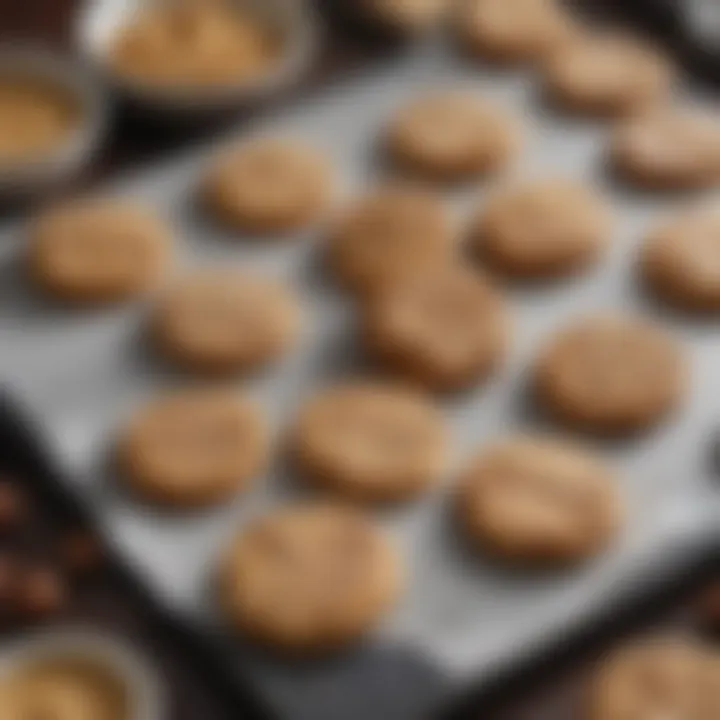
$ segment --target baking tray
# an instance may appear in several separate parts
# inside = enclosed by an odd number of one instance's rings
[[[145,349],[143,303],[107,312],[82,313],[49,306],[28,287],[21,270],[24,227],[15,225],[0,232],[2,263],[0,290],[0,375],[39,419],[57,457],[118,548],[165,606],[202,632],[228,666],[255,685],[280,717],[295,720],[360,720],[372,715],[399,720],[420,718],[471,684],[488,683],[505,669],[560,642],[599,613],[675,575],[717,542],[720,517],[709,459],[719,385],[720,333],[711,323],[693,323],[662,316],[687,343],[694,370],[693,390],[681,414],[647,438],[599,447],[620,468],[630,507],[628,530],[610,553],[588,567],[566,573],[513,573],[466,554],[452,529],[446,491],[439,491],[412,507],[377,516],[397,537],[407,556],[413,582],[403,603],[365,646],[332,661],[301,666],[282,664],[231,638],[219,620],[209,588],[217,556],[237,527],[259,511],[298,493],[291,469],[279,463],[257,489],[220,510],[195,517],[164,516],[144,508],[118,490],[106,452],[123,417],[152,392],[184,381],[154,362]],[[630,193],[610,183],[603,170],[607,130],[601,125],[558,117],[543,108],[530,74],[493,71],[465,63],[437,39],[406,48],[393,62],[348,76],[344,83],[313,92],[279,114],[262,119],[241,134],[284,133],[303,138],[327,152],[339,168],[341,195],[360,191],[382,175],[376,152],[378,132],[395,108],[420,91],[464,85],[511,109],[527,123],[527,149],[515,171],[518,176],[567,175],[596,181],[612,199],[619,220],[612,250],[602,265],[586,277],[543,289],[509,291],[517,325],[512,362],[495,382],[446,404],[460,466],[478,446],[506,433],[543,425],[526,401],[526,370],[540,343],[570,319],[597,308],[660,312],[637,294],[631,261],[645,229],[676,201]],[[329,282],[322,268],[321,238],[314,232],[287,243],[242,242],[214,226],[199,212],[195,200],[198,177],[215,147],[205,147],[113,183],[106,192],[139,196],[165,212],[177,226],[185,266],[223,262],[284,278],[299,288],[313,322],[299,350],[268,375],[241,383],[265,405],[279,434],[300,403],[325,384],[362,371],[352,307]],[[460,217],[484,187],[449,193],[448,200]]]

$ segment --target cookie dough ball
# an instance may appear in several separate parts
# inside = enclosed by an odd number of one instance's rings
[[[220,581],[221,602],[231,623],[248,636],[277,650],[303,654],[311,654],[332,650],[357,640],[374,626],[397,599],[404,583],[399,559],[391,545],[366,517],[347,508],[322,504],[307,504],[281,509],[255,521],[236,539],[222,565]]]
[[[572,445],[538,437],[519,437],[495,445],[480,454],[466,473],[458,497],[458,508],[462,522],[470,538],[498,557],[523,564],[562,564],[580,562],[601,552],[615,536],[622,519],[622,506],[614,477],[603,464],[590,453]]]
[[[40,287],[50,295],[63,301],[91,304],[100,304],[126,300],[144,293],[158,284],[170,260],[172,241],[171,231],[148,208],[130,201],[106,199],[88,199],[54,207],[40,216],[31,230],[28,262],[30,274]]]
[[[536,387],[540,402],[558,419],[578,428],[600,433],[619,434],[641,430],[660,421],[680,404],[686,389],[686,363],[679,345],[660,328],[643,319],[617,315],[598,315],[583,320],[558,335],[539,357],[535,372]]]
[[[415,100],[402,109],[391,122],[386,139],[386,144],[391,160],[400,168],[423,177],[444,181],[460,181],[500,171],[506,167],[519,149],[519,133],[514,121],[502,110],[468,93],[451,92],[428,95]]]
[[[316,150],[288,139],[259,139],[224,152],[206,177],[203,190],[206,202],[212,212],[229,226],[241,232],[264,234],[287,233],[299,230],[317,221],[327,209],[331,201],[332,174],[327,161]]]
[[[503,299],[489,282],[479,274],[457,266],[391,284],[367,304],[364,321],[365,344],[370,354],[395,374],[428,389],[438,391],[457,391],[484,380],[500,365],[506,354],[509,336],[509,316]]]
[[[699,312],[720,311],[720,214],[714,209],[707,208],[687,212],[651,232],[644,245],[640,258],[640,273],[648,288],[661,299],[684,310]]]
[[[716,186],[720,181],[720,118],[695,110],[665,108],[646,113],[624,122],[615,130],[611,145],[611,162],[616,172],[625,180],[639,187],[652,190],[691,190]]]
[[[448,264],[456,248],[456,240],[447,211],[439,198],[431,192],[409,185],[395,185],[381,188],[358,200],[337,223],[329,242],[329,262],[340,281],[358,292],[371,294],[384,285],[406,275],[410,275]]]
[[[296,341],[300,328],[300,312],[298,303],[289,290],[276,281],[252,276],[243,272],[227,270],[206,270],[190,276],[177,283],[159,303],[152,321],[152,331],[155,343],[163,355],[178,365],[196,372],[218,374],[256,370],[280,358]]]
[[[302,474],[312,482],[349,499],[372,501],[402,501],[416,496],[438,481],[445,466],[447,450],[447,437],[441,415],[429,400],[410,390],[383,384],[358,382],[334,388],[321,394],[302,409],[291,438],[292,453]]]
[[[568,13],[554,0],[468,0],[460,4],[457,16],[457,24],[460,40],[470,53],[494,62],[513,64],[541,60],[562,43],[569,41],[577,32],[575,25]]]
[[[579,36],[575,41],[567,43],[552,54],[545,68],[545,90],[551,101],[571,111],[583,114],[614,117],[627,115],[657,103],[668,96],[674,77],[674,72],[669,60],[656,49],[640,40],[626,35],[605,33],[607,34]]]
[[[258,408],[231,390],[209,389],[192,389],[168,394],[152,401],[138,412],[121,434],[118,445],[119,466],[124,479],[133,490],[150,501],[163,505],[191,509],[219,504],[247,486],[254,478],[263,473],[268,463],[269,449],[268,430]]]
[[[452,0],[361,0],[361,5],[366,15],[391,30],[406,33],[415,33],[425,31],[438,25],[443,19],[450,6]]]
[[[591,717],[595,720],[614,720],[621,718],[671,717],[680,720],[703,720],[708,717],[716,717],[720,702],[720,666],[717,653],[688,639],[667,637],[637,642],[612,654],[599,669],[591,696]]]
[[[605,202],[589,188],[570,180],[554,179],[531,183],[497,193],[478,214],[471,231],[471,242],[473,250],[485,263],[500,274],[529,279],[541,279],[565,276],[587,268],[598,259],[608,242],[611,231],[610,211]]]

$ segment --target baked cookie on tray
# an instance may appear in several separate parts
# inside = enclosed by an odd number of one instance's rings
[[[500,274],[517,278],[534,279],[556,278],[582,271],[595,262],[609,243],[612,226],[609,206],[592,189],[578,182],[565,179],[554,178],[525,183],[498,191],[481,208],[471,226],[470,237],[471,250],[485,264]]]
[[[310,503],[283,507],[253,521],[238,536],[221,561],[219,584],[220,603],[230,623],[245,635],[276,650],[299,654],[314,654],[331,651],[358,640],[374,627],[400,596],[404,583],[404,573],[400,559],[390,541],[361,513],[343,506],[323,503]]]
[[[594,33],[579,34],[570,42],[565,43],[552,54],[545,65],[544,78],[545,93],[551,102],[572,112],[590,115],[611,117],[626,116],[663,101],[669,94],[676,73],[669,59],[655,47],[637,38],[615,32]]]
[[[555,0],[466,0],[456,4],[455,26],[462,45],[471,54],[493,62],[512,64],[540,61],[570,39],[579,31],[570,14]]]
[[[291,454],[301,474],[315,485],[330,490],[347,500],[357,499],[373,502],[396,502],[410,499],[422,493],[440,480],[447,461],[448,439],[441,413],[428,398],[417,392],[398,386],[368,381],[358,381],[330,388],[311,400],[301,410],[290,436]]]
[[[672,305],[686,311],[703,313],[720,311],[720,213],[716,208],[706,207],[686,211],[660,225],[649,234],[641,251],[639,263],[639,272],[645,284],[655,295]]]
[[[269,462],[269,433],[260,409],[230,388],[192,388],[166,394],[154,399],[140,409],[121,432],[117,444],[117,458],[122,480],[141,497],[163,506],[192,509],[216,505],[229,499],[263,473]]]
[[[720,183],[720,116],[696,109],[672,108],[654,109],[620,123],[613,133],[610,150],[610,159],[612,167],[621,178],[638,187],[650,190],[693,190],[714,187]]]
[[[301,324],[301,313],[298,301],[287,287],[279,282],[236,270],[205,269],[188,276],[174,284],[160,300],[151,318],[151,332],[154,343],[162,355],[178,365],[200,374],[222,374],[256,370],[276,360],[289,350],[299,335]]]
[[[328,257],[330,266],[342,284],[362,294],[372,295],[387,283],[393,283],[402,277],[448,264],[457,249],[457,241],[448,211],[438,195],[412,184],[389,184],[381,187],[355,201],[340,217],[331,232],[328,245]]]
[[[481,452],[464,475],[457,496],[457,507],[464,530],[471,540],[499,559],[521,564],[536,565],[571,564],[581,562],[603,551],[619,531],[623,517],[623,504],[612,472],[593,454],[573,444],[543,437],[519,436],[493,445]]]
[[[328,208],[332,197],[332,172],[328,162],[318,151],[297,141],[284,138],[262,138],[225,150],[211,167],[203,182],[202,191],[206,205],[213,214],[230,227],[241,232],[265,235],[290,233],[304,228],[318,221]]]
[[[601,314],[585,318],[559,333],[540,354],[534,369],[535,392],[539,401],[555,418],[572,427],[602,434],[627,434],[645,429],[660,422],[679,406],[685,395],[688,382],[688,369],[682,348],[671,335],[650,321],[636,317],[616,314]]]
[[[483,381],[499,368],[507,353],[511,331],[511,322],[504,298],[482,274],[457,263],[434,271],[403,278],[388,284],[365,304],[363,323],[364,342],[369,354],[385,368],[398,377],[432,391],[458,391]]]
[[[392,163],[402,170],[421,177],[444,181],[461,181],[498,172],[506,167],[519,150],[521,143],[518,123],[502,109],[466,91],[457,90],[429,94],[413,100],[401,109],[392,120],[385,136],[385,145]]]
[[[55,299],[80,304],[95,305],[122,301],[141,295],[159,284],[170,262],[172,251],[172,231],[150,209],[139,203],[127,199],[88,198],[57,205],[42,213],[32,224],[29,238],[28,261],[30,275],[40,288]]]

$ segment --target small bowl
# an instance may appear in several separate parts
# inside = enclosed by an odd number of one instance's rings
[[[134,647],[91,629],[75,629],[41,632],[24,641],[18,642],[0,655],[0,681],[7,680],[16,674],[40,664],[62,659],[89,661],[98,665],[118,678],[127,689],[130,709],[127,720],[162,720],[165,715],[164,695],[152,665]]]
[[[135,13],[148,4],[148,0],[87,0],[76,18],[75,38],[80,51],[125,98],[142,109],[157,112],[163,115],[188,116],[215,114],[235,109],[274,94],[298,81],[310,67],[315,57],[318,43],[318,23],[306,0],[231,0],[240,8],[248,9],[281,33],[283,40],[283,54],[274,67],[254,78],[216,86],[188,85],[165,85],[123,76],[109,63],[108,52],[113,40]]]
[[[84,66],[40,47],[29,45],[6,44],[0,46],[0,77],[44,82],[62,89],[77,101],[81,112],[81,119],[78,126],[56,150],[0,168],[0,194],[4,197],[25,195],[43,191],[61,183],[79,172],[93,157],[105,135],[108,118],[108,103],[105,94]]]

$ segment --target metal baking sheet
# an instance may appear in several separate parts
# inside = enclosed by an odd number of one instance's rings
[[[29,287],[21,267],[25,227],[16,224],[0,232],[2,260],[0,291],[0,375],[39,419],[59,459],[118,546],[167,605],[217,641],[228,661],[254,678],[281,716],[298,720],[367,717],[373,712],[372,698],[393,675],[382,662],[364,659],[367,648],[336,662],[298,669],[269,660],[225,635],[209,590],[214,562],[230,536],[250,516],[302,491],[293,482],[292,470],[280,464],[250,493],[220,510],[196,516],[161,515],[124,496],[115,483],[107,457],[116,429],[128,412],[158,389],[183,382],[184,378],[168,374],[147,352],[143,336],[144,303],[97,313],[52,307]],[[611,600],[632,593],[662,570],[668,572],[710,531],[720,526],[709,456],[720,388],[720,326],[662,315],[662,320],[685,340],[694,371],[693,390],[681,414],[649,436],[624,443],[601,443],[600,450],[618,467],[629,502],[629,526],[612,551],[591,565],[572,572],[532,574],[499,569],[463,551],[451,528],[447,486],[409,508],[377,514],[403,547],[411,573],[411,588],[368,647],[411,654],[447,692],[470,680],[480,680],[594,615]],[[382,177],[376,154],[378,132],[396,107],[421,92],[463,86],[500,103],[525,121],[526,151],[513,173],[520,177],[559,175],[586,178],[601,185],[614,204],[617,220],[611,251],[603,263],[587,276],[545,288],[507,291],[515,316],[515,344],[510,365],[489,385],[444,403],[456,440],[456,466],[493,438],[539,425],[526,399],[525,374],[539,344],[571,319],[592,310],[613,308],[658,316],[660,311],[640,296],[633,278],[633,256],[645,230],[678,201],[629,193],[609,182],[603,170],[607,127],[556,116],[542,108],[532,75],[490,71],[461,61],[436,41],[427,41],[380,67],[359,73],[243,130],[243,136],[280,133],[300,137],[327,152],[339,169],[341,196],[351,196]],[[175,223],[184,267],[217,263],[240,266],[288,279],[304,297],[311,323],[300,349],[263,377],[237,383],[262,401],[280,438],[298,405],[323,385],[363,371],[356,345],[353,307],[331,284],[322,269],[322,233],[312,232],[289,242],[243,242],[204,219],[193,200],[199,175],[215,148],[206,147],[116,182],[102,192],[136,196],[153,203]],[[460,222],[486,187],[447,193]],[[416,705],[392,715],[393,719],[420,717],[431,701],[422,695],[430,685],[414,676]],[[352,714],[349,678],[363,710]],[[376,683],[363,689],[360,674]]]

